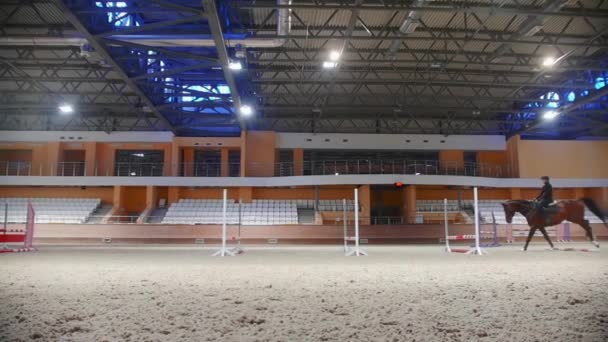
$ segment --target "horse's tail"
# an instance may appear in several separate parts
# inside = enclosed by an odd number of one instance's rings
[[[606,222],[606,218],[602,211],[597,205],[593,199],[589,198],[582,198],[580,199],[591,212],[599,218],[600,218],[606,227],[608,227],[608,223]]]

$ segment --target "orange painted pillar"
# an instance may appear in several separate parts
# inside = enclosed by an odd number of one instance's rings
[[[247,131],[242,131],[241,135],[241,139],[240,160],[240,176],[244,178],[247,174],[247,141],[246,143],[247,137]]]
[[[519,168],[519,155],[518,153],[520,141],[521,139],[519,135],[515,135],[507,140],[507,156],[508,166],[510,170],[509,175],[511,178],[515,178],[519,177],[520,173]]]
[[[510,191],[510,199],[513,200],[522,199],[521,190],[520,188],[511,188]]]
[[[300,148],[298,148],[293,150],[293,160],[294,174],[295,176],[299,176],[303,175],[304,159],[304,150]]]
[[[121,215],[124,210],[124,197],[125,187],[123,186],[114,186],[113,191],[113,207],[108,216]]]
[[[369,225],[371,221],[371,192],[370,185],[364,185],[359,187],[359,191],[360,213],[360,223],[363,225]]]
[[[148,208],[155,209],[158,203],[158,190],[156,186],[146,186],[146,207]]]
[[[51,176],[57,176],[58,164],[60,160],[61,146],[61,142],[49,142],[47,145],[47,160],[46,175]]]
[[[95,142],[84,142],[85,156],[85,176],[96,176],[96,150],[97,150]]]
[[[273,177],[275,172],[276,150],[276,133],[269,131],[249,131],[243,135],[244,139],[241,150],[241,157],[245,156],[246,168],[245,175],[252,177]]]
[[[146,206],[138,218],[137,221],[138,224],[142,224],[145,223],[147,217],[149,217],[156,207],[158,202],[158,191],[156,186],[146,186]]]
[[[168,196],[167,203],[168,201],[167,205],[170,205],[179,201],[179,192],[180,188],[178,187],[169,187],[168,189],[168,193],[167,198]]]
[[[404,214],[406,223],[416,223],[415,219],[417,210],[416,203],[416,185],[409,185],[404,188],[403,192]]]
[[[228,177],[229,175],[229,149],[225,147],[221,149],[221,176],[224,177]]]
[[[440,168],[439,173],[442,174],[448,173],[449,174],[459,174],[459,171],[463,169],[464,165],[464,152],[460,150],[440,150],[439,153],[439,160]]]
[[[170,150],[171,151],[170,156],[165,156],[165,161],[170,161],[170,176],[177,176],[179,175],[181,159],[179,143],[174,140],[176,139],[174,139],[171,145]]]
[[[252,201],[253,188],[251,187],[240,187],[239,190],[239,197],[243,202],[244,203],[251,203]]]
[[[173,152],[173,148],[174,142],[169,145],[164,147],[163,150],[164,154],[163,159],[163,168],[162,175],[165,176],[177,176],[178,174],[179,173],[174,173],[173,166],[172,167],[173,161],[173,157],[172,159]]]
[[[191,177],[195,175],[194,170],[194,148],[188,147],[184,148],[183,149],[183,172],[184,176],[186,176]]]

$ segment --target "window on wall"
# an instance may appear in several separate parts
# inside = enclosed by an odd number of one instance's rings
[[[218,112],[230,113],[227,110],[219,107],[213,107],[212,103],[208,102],[216,101],[220,101],[225,97],[221,96],[213,96],[214,94],[223,95],[230,95],[230,89],[227,85],[221,84],[214,85],[208,84],[204,84],[202,85],[186,85],[182,87],[184,89],[183,93],[189,93],[188,91],[192,91],[188,95],[183,95],[179,97],[179,101],[183,103],[200,103],[201,106],[183,107],[183,110],[188,111],[194,111],[203,113]]]
[[[238,150],[232,150],[230,151],[229,152],[229,176],[232,177],[236,177],[240,176],[240,164],[241,152]]]
[[[221,174],[221,152],[218,150],[196,150],[194,153],[194,165],[193,174],[194,176],[211,177],[219,177]]]
[[[117,27],[121,27],[140,26],[140,21],[136,20],[135,16],[127,12],[119,10],[127,8],[127,2],[121,1],[96,1],[95,3],[96,7],[101,8],[116,8],[116,12],[107,12],[107,21]]]
[[[160,150],[117,150],[115,158],[115,176],[163,176],[164,158],[164,151]]]
[[[469,163],[477,163],[477,152],[467,151],[466,150],[463,154],[463,156],[464,162]]]

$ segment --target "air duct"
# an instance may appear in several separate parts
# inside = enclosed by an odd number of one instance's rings
[[[398,34],[404,37],[409,34],[413,33],[420,24],[420,20],[421,14],[419,11],[413,10],[409,12],[407,17],[401,26],[400,26]],[[394,56],[398,50],[401,45],[402,40],[394,40],[389,48],[389,55]],[[413,4],[414,7],[418,7],[423,6],[426,0],[416,0]]]
[[[82,46],[88,43],[86,39],[78,37],[20,37],[2,36],[0,39],[0,45],[5,46],[78,46]]]
[[[154,47],[211,47],[215,46],[214,38],[210,35],[191,35],[187,36],[181,35],[114,35],[107,38]],[[256,48],[272,48],[279,47],[285,44],[287,40],[286,35],[288,35],[291,29],[291,8],[280,7],[277,13],[277,25],[276,34],[279,38],[273,38],[265,39],[253,37],[247,37],[240,35],[224,34],[225,41],[228,46],[238,46]],[[88,43],[86,39],[77,36],[69,37],[17,37],[5,36],[0,38],[0,46],[82,46]],[[277,5],[282,6],[287,6],[291,4],[292,0],[277,0]]]

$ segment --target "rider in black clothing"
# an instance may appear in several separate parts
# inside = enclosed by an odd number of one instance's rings
[[[544,208],[548,207],[553,201],[553,190],[552,186],[549,181],[549,176],[544,176],[540,178],[544,184],[540,193],[535,200],[537,201],[538,206],[538,210],[541,214],[545,214]],[[547,222],[549,219],[547,216]]]

